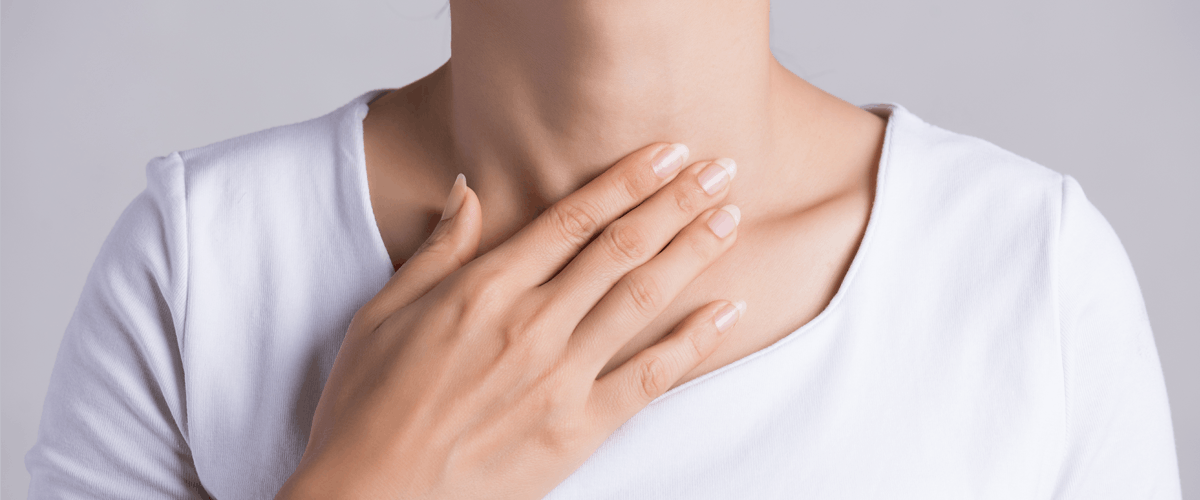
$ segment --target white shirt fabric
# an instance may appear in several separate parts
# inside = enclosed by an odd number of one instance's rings
[[[616,431],[549,499],[867,499],[1178,499],[1180,491],[1168,402],[1154,340],[1134,272],[1118,237],[1074,180],[985,142],[928,125],[899,105],[868,106],[888,121],[874,204],[864,238],[834,299],[816,318],[767,348],[669,391]],[[35,446],[25,460],[32,477],[30,498],[271,498],[299,462],[323,385],[353,313],[385,284],[394,271],[372,214],[364,165],[362,124],[373,90],[325,116],[154,159],[147,166],[148,187],[126,209],[100,250],[60,347]]]

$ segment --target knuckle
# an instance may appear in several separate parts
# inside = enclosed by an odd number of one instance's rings
[[[536,350],[537,344],[534,340],[542,337],[543,332],[553,331],[556,321],[549,309],[543,306],[535,306],[532,310],[520,318],[513,321],[505,331],[505,335],[507,342],[515,347],[526,349]],[[518,305],[517,309],[527,309]]]
[[[690,332],[686,332],[684,343],[687,356],[688,359],[694,361],[706,358],[708,350],[706,340],[699,332],[694,331]]]
[[[501,277],[491,273],[474,273],[462,286],[468,302],[478,307],[486,308],[500,304],[513,293]]]
[[[704,263],[714,260],[717,255],[720,248],[720,241],[714,238],[697,237],[700,235],[692,235],[692,237],[683,237],[681,242],[689,253]]]
[[[573,419],[557,418],[546,423],[543,432],[540,437],[542,446],[557,453],[562,453],[577,450],[582,437],[585,434],[578,424],[574,423]]]
[[[694,213],[700,209],[704,204],[704,198],[707,194],[698,186],[674,190],[672,198],[675,206],[680,212],[688,214]]]
[[[515,299],[509,298],[504,306],[502,335],[503,349],[519,356],[529,371],[535,366],[546,368],[538,377],[543,385],[562,375],[556,366],[556,360],[561,354],[561,350],[565,345],[567,337],[558,334],[573,329],[574,324],[567,324],[551,302],[535,294]]]
[[[381,315],[372,304],[369,303],[356,311],[352,317],[348,331],[373,330],[377,328],[382,322]]]
[[[581,244],[589,240],[599,226],[599,219],[591,208],[583,204],[569,203],[564,203],[555,206],[551,211],[553,224],[559,230],[561,235],[573,243]]]
[[[501,327],[501,338],[502,344],[501,349],[502,357],[509,356],[516,356],[523,359],[528,353],[532,336],[532,326],[526,321],[516,321]]]
[[[497,356],[510,370],[528,370],[532,367],[538,366],[540,354],[535,342],[536,336],[521,326],[511,325],[502,329],[502,336],[499,340],[499,351]]]
[[[543,445],[552,450],[565,451],[577,449],[579,442],[586,434],[583,428],[583,422],[575,414],[575,406],[572,401],[571,394],[577,391],[565,382],[566,375],[551,368],[539,376],[532,390],[526,399],[526,404],[532,405],[531,414],[543,423],[539,437]]]
[[[639,169],[635,172],[631,171],[619,176],[617,182],[624,196],[632,200],[640,200],[646,197],[653,189],[658,184],[642,173],[650,169]]]
[[[466,264],[459,255],[457,243],[449,238],[437,238],[426,243],[419,253],[426,258],[433,258],[440,261],[457,264],[461,266]]]
[[[662,292],[657,282],[651,278],[639,273],[634,273],[626,276],[626,288],[633,305],[638,312],[644,316],[655,316],[662,301]]]
[[[638,375],[638,383],[636,389],[641,392],[638,394],[646,401],[652,400],[660,395],[667,390],[671,382],[668,374],[666,363],[661,357],[655,356],[650,358],[640,365]]]
[[[609,226],[605,233],[605,245],[609,250],[613,257],[623,262],[637,262],[645,256],[648,250],[648,243],[645,235],[633,225],[622,223],[618,223]]]

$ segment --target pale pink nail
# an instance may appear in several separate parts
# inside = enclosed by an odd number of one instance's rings
[[[717,329],[724,334],[742,315],[746,309],[746,305],[744,301],[739,301],[735,303],[727,305],[718,311],[714,317],[714,322]]]
[[[715,194],[727,184],[733,177],[736,173],[737,169],[736,164],[732,159],[726,158],[722,158],[715,161],[703,170],[698,177],[698,179],[703,189],[709,194]]]
[[[652,162],[652,167],[654,171],[660,178],[664,178],[668,176],[682,165],[689,154],[689,150],[686,145],[677,143],[669,146],[661,151]]]
[[[465,189],[466,185],[464,176],[461,172],[456,178],[449,195],[440,220],[446,220],[455,216],[465,201]]]
[[[734,205],[726,205],[712,215],[707,223],[710,228],[719,238],[723,238],[729,235],[740,222],[740,210]]]
[[[737,172],[737,164],[733,159],[729,158],[719,158],[713,162],[720,165],[725,168],[728,172],[731,179],[735,177]]]

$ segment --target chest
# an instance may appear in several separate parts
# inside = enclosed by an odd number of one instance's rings
[[[1035,272],[1022,279],[1017,271],[978,265],[992,257],[957,251],[955,261],[924,253],[919,241],[896,238],[910,231],[874,231],[859,250],[866,211],[836,210],[817,217],[797,216],[742,225],[737,245],[688,287],[659,320],[639,334],[619,357],[655,341],[697,306],[718,299],[746,299],[749,308],[726,344],[686,380],[738,364],[665,396],[617,432],[556,498],[879,498],[901,491],[913,498],[1037,498],[1062,444],[1062,360],[1048,281]],[[374,267],[350,274],[339,264],[348,252],[309,255],[260,275],[272,285],[230,295],[244,275],[228,267],[195,269],[187,337],[181,343],[187,394],[187,433],[201,479],[218,498],[253,497],[246,488],[276,488],[294,469],[307,440],[311,416],[351,314],[389,278]],[[266,246],[257,255],[215,244],[205,252],[229,254],[202,262],[273,262]],[[826,307],[845,282],[846,292],[833,309]],[[996,314],[997,303],[1028,306]],[[847,269],[861,250],[863,259],[848,278]],[[803,334],[777,342],[804,324]],[[1014,278],[994,281],[997,271]]]

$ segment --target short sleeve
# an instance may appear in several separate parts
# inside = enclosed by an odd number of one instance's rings
[[[1167,394],[1150,323],[1132,265],[1114,230],[1085,196],[1076,179],[1064,175],[1060,233],[1056,262],[1066,406],[1066,436],[1064,460],[1058,476],[1055,499],[1179,499],[1181,492]]]
[[[40,423],[37,443],[25,457],[31,477],[30,498],[205,498],[188,447],[183,367],[179,347],[186,313],[188,260],[183,162],[178,153],[152,160],[146,168],[147,186],[122,213],[93,264],[58,351]]]

